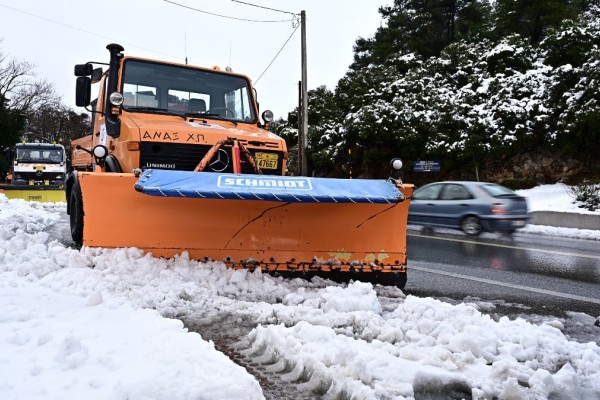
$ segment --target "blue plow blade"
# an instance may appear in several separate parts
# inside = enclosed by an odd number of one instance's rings
[[[169,197],[247,200],[261,200],[283,202],[306,203],[368,203],[391,204],[400,202],[404,200],[404,196],[392,182],[383,180],[317,178],[245,174],[241,175],[206,172],[179,171],[152,169],[147,169],[142,174],[135,185],[136,190],[147,195]]]

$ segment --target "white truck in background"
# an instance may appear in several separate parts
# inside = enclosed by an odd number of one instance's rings
[[[50,143],[19,143],[4,150],[11,161],[9,170],[5,178],[5,182],[0,185],[0,190],[9,198],[19,198],[30,201],[53,202],[66,202],[64,185],[67,169],[67,161],[64,146]]]

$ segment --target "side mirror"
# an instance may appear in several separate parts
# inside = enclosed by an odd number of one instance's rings
[[[79,107],[86,107],[90,105],[91,97],[91,79],[86,76],[79,76],[76,81],[76,105]]]
[[[102,77],[103,71],[101,67],[94,69],[91,74],[91,79],[92,83],[96,83],[100,81]]]
[[[92,75],[93,70],[93,66],[90,62],[85,64],[79,64],[75,65],[74,70],[74,72],[75,76],[79,77],[88,76]]]

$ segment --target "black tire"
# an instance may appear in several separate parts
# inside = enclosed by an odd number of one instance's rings
[[[83,241],[83,219],[84,215],[82,197],[81,189],[78,181],[76,180],[73,185],[69,198],[70,221],[70,225],[71,235],[74,242],[78,245],[82,245]]]
[[[123,172],[121,167],[120,164],[116,158],[111,155],[109,155],[106,160],[105,163],[106,172],[122,173]]]
[[[477,217],[473,216],[467,216],[462,220],[461,224],[461,228],[463,232],[470,236],[478,236],[482,232],[483,228],[481,222]]]

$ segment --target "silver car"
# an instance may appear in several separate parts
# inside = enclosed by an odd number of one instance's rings
[[[475,236],[484,231],[511,234],[517,229],[526,226],[529,219],[528,208],[526,199],[508,188],[494,183],[462,181],[448,181],[428,184],[415,190],[410,204],[408,220],[409,224],[452,228],[461,230],[470,235]]]

